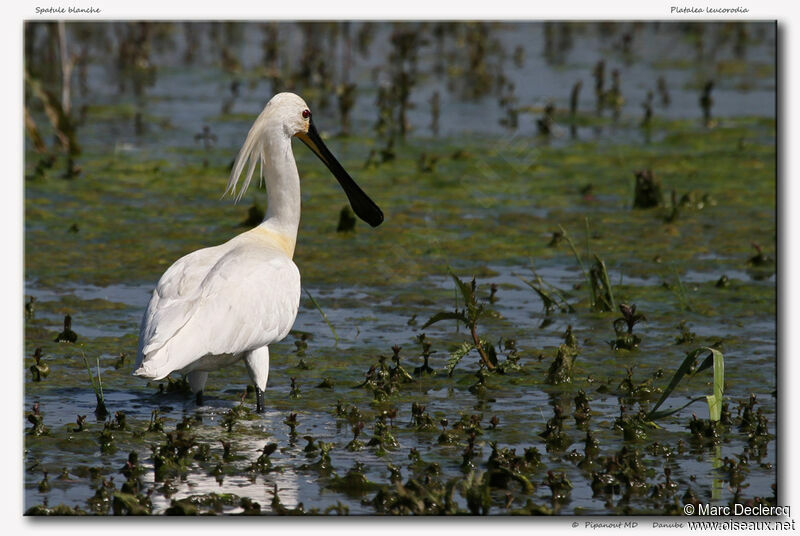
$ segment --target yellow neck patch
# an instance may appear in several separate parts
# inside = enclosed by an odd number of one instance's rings
[[[271,245],[282,251],[291,259],[293,256],[296,244],[294,239],[284,234],[258,226],[251,231],[260,239],[266,241]]]

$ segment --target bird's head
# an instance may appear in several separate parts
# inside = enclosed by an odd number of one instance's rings
[[[255,122],[240,152],[232,171],[227,190],[233,192],[246,162],[250,162],[246,181],[238,195],[239,199],[248,186],[257,162],[261,158],[263,174],[263,163],[266,158],[265,147],[266,141],[265,137],[273,135],[284,135],[289,138],[296,137],[312,150],[333,174],[344,190],[356,215],[375,228],[383,222],[383,214],[380,209],[354,181],[326,146],[314,124],[311,111],[303,99],[296,94],[285,92],[274,95]]]

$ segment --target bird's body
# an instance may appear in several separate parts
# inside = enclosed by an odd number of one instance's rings
[[[300,272],[292,260],[300,218],[300,181],[291,146],[292,137],[300,137],[336,175],[356,209],[375,226],[382,221],[382,213],[355,184],[325,147],[312,124],[306,104],[296,95],[285,93],[274,96],[254,124],[239,154],[227,190],[233,191],[246,163],[250,163],[245,183],[238,196],[246,190],[258,162],[267,185],[268,207],[264,221],[256,227],[220,245],[197,250],[179,259],[162,275],[142,319],[135,375],[150,379],[161,379],[174,371],[187,375],[191,387],[201,403],[203,389],[209,372],[243,359],[256,389],[258,410],[263,412],[263,392],[266,388],[269,366],[269,345],[282,339],[289,333],[296,317],[301,291]]]
[[[277,233],[271,231],[263,224],[220,245],[195,251],[181,258],[164,273],[154,292],[141,326],[139,356],[143,358],[139,375],[154,379],[161,379],[173,371],[188,373],[196,370],[209,371],[219,368],[216,363],[228,361],[224,354],[242,354],[283,339],[292,327],[297,311],[301,292],[300,273],[291,258],[293,252]]]

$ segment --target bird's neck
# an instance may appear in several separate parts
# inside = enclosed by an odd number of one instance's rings
[[[300,181],[291,145],[291,139],[284,136],[267,137],[265,144],[265,178],[268,200],[268,205],[264,220],[260,226],[265,229],[278,234],[290,245],[293,253],[299,225],[301,209]]]

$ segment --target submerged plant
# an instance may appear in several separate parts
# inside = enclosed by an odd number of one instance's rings
[[[27,420],[33,426],[26,432],[30,435],[37,436],[46,435],[48,431],[47,427],[44,426],[43,417],[40,411],[39,402],[34,402],[31,413],[27,414]]]
[[[70,314],[66,314],[64,318],[64,328],[62,332],[57,336],[54,342],[66,342],[73,343],[77,341],[77,334],[71,329],[72,321]]]
[[[473,349],[477,350],[480,356],[482,365],[489,370],[494,370],[498,365],[496,352],[493,345],[480,337],[477,332],[478,321],[487,317],[496,317],[497,313],[487,307],[477,299],[477,285],[474,277],[470,284],[463,283],[454,273],[449,272],[459,290],[465,305],[463,309],[457,308],[453,311],[443,311],[435,314],[423,325],[421,329],[443,320],[455,320],[465,326],[471,334],[472,342],[465,342],[451,354],[447,364],[448,373],[452,375],[453,370],[460,360]]]
[[[328,320],[327,316],[319,304],[305,287],[304,289],[305,293],[309,298],[324,320],[333,334],[335,340],[335,344],[338,345],[339,337],[330,321]]]
[[[615,304],[612,290],[606,267],[604,262],[597,254],[593,254],[595,261],[591,268],[587,270],[577,249],[572,239],[565,229],[559,225],[560,237],[567,242],[581,270],[584,274],[586,281],[591,293],[590,298],[590,303],[591,309],[595,311],[608,312],[614,310]],[[590,252],[589,241],[590,234],[588,218],[585,219],[586,233],[586,249]]]
[[[417,341],[422,345],[422,356],[424,361],[422,365],[414,368],[414,375],[419,376],[425,374],[435,374],[435,372],[429,365],[429,359],[432,353],[436,352],[431,350],[431,343],[426,338],[425,333],[420,333],[417,337]]]
[[[548,370],[546,381],[548,384],[555,385],[571,382],[574,362],[578,354],[577,350],[565,344],[563,344],[558,347],[555,358]]]
[[[638,209],[645,209],[663,206],[664,202],[661,186],[661,182],[649,168],[644,170],[638,170],[634,172],[635,178],[635,187],[633,208]]]
[[[609,277],[607,271],[604,261],[598,256],[594,254],[595,262],[589,271],[593,303],[594,310],[608,312],[614,309],[615,303]]]
[[[206,168],[208,167],[208,161],[207,154],[216,142],[217,140],[217,136],[211,132],[209,125],[204,125],[201,132],[194,135],[194,141],[202,141],[205,153],[203,161],[203,167]]]
[[[296,440],[297,436],[296,428],[298,424],[297,417],[297,413],[289,413],[289,415],[284,419],[283,423],[287,425],[290,429],[289,433],[290,441]]]
[[[364,443],[358,439],[359,436],[363,429],[365,425],[364,421],[360,421],[352,425],[353,439],[345,446],[345,450],[352,451],[352,452],[361,450],[364,446]]]
[[[714,80],[709,80],[704,84],[699,101],[700,106],[703,114],[703,123],[706,127],[710,127],[714,126],[714,122],[712,118],[711,110],[714,102],[711,93],[714,87]]]
[[[539,135],[549,137],[552,133],[554,121],[555,107],[552,103],[548,103],[544,108],[542,117],[536,120],[536,122]]]
[[[680,335],[675,338],[676,342],[674,344],[679,345],[686,343],[690,343],[694,341],[696,337],[696,334],[690,330],[690,329],[687,325],[685,320],[683,320],[679,323],[678,328],[680,331]]]
[[[36,382],[40,382],[42,378],[46,377],[49,374],[50,370],[49,366],[42,360],[42,348],[38,346],[35,350],[33,358],[35,362],[29,369],[32,375],[32,381]]]
[[[761,246],[756,243],[751,243],[752,247],[756,250],[756,254],[748,259],[747,264],[757,267],[768,266],[774,264],[774,259],[764,253]]]
[[[568,302],[563,293],[555,287],[544,282],[538,274],[534,274],[536,280],[528,280],[521,278],[519,279],[529,286],[541,298],[545,312],[546,317],[556,308],[562,312],[574,313],[574,308]]]
[[[270,457],[278,448],[278,443],[267,443],[257,460],[250,466],[250,470],[262,473],[266,473],[277,470],[273,466]]]
[[[263,222],[265,214],[264,209],[254,200],[252,205],[248,209],[247,217],[243,221],[238,224],[239,227],[252,228],[258,225]]]
[[[637,348],[641,341],[641,337],[633,333],[633,327],[638,323],[646,320],[645,316],[641,313],[636,313],[636,304],[628,305],[623,303],[618,306],[623,317],[615,319],[613,323],[613,327],[616,335],[616,340],[612,343],[612,347],[616,350],[620,349],[631,350]]]
[[[356,218],[352,210],[349,205],[344,205],[339,214],[339,219],[336,230],[338,232],[345,233],[354,231],[356,223]]]
[[[417,431],[432,431],[436,429],[433,418],[425,411],[426,407],[425,405],[414,402],[412,402],[411,411],[411,421],[410,426]]]
[[[97,403],[95,411],[95,415],[100,419],[105,419],[108,413],[105,403],[102,386],[102,381],[100,373],[99,360],[99,356],[97,359],[97,377],[95,378],[92,372],[85,356],[83,358],[94,392],[95,392]]]

